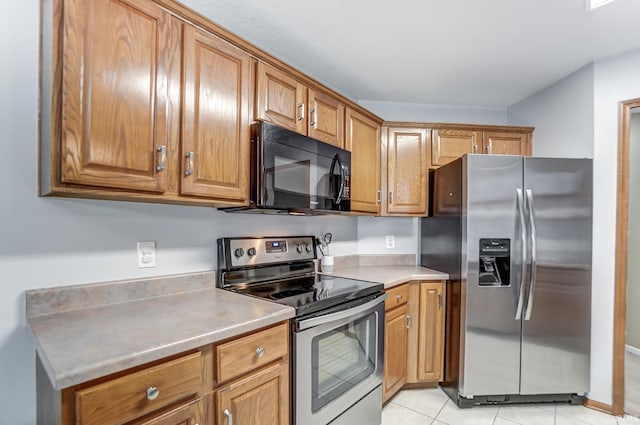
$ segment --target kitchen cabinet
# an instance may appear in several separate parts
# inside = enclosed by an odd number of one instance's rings
[[[286,323],[216,346],[216,382],[234,380],[216,390],[217,405],[216,424],[252,425],[256,424],[275,425],[289,425],[290,400],[289,395],[289,329]]]
[[[432,138],[431,165],[438,167],[446,164],[468,153],[482,153],[482,132],[478,131],[451,129],[433,129]]]
[[[429,144],[430,129],[390,127],[384,129],[385,133],[386,149],[386,215],[427,215],[428,194]]]
[[[350,108],[346,108],[346,149],[352,152],[351,165],[351,211],[378,214],[380,213],[381,190],[380,186],[381,164],[381,128],[380,124],[362,113]]]
[[[408,349],[408,331],[410,323],[410,318],[408,314],[408,283],[387,291],[388,297],[385,301],[385,323],[383,391],[383,402],[385,402],[404,386],[406,381]]]
[[[267,121],[330,144],[344,148],[344,104],[323,91],[309,87],[301,83],[292,76],[272,66],[258,61],[257,68],[256,111],[256,119]]]
[[[417,368],[417,379],[420,381],[430,381],[437,382],[442,380],[443,366],[445,310],[445,286],[444,282],[421,282],[419,289],[420,293],[419,308],[419,321],[418,326],[419,330]]]
[[[182,135],[182,151],[181,194],[237,201],[242,204],[249,197],[250,91],[250,56],[245,52],[203,31],[185,24],[184,37],[183,67],[184,71]]]
[[[209,400],[198,399],[182,405],[167,412],[156,416],[152,418],[145,419],[133,423],[130,425],[204,425],[211,422],[205,420],[205,404],[213,402]]]
[[[519,133],[503,131],[485,131],[483,134],[483,153],[494,154],[519,155],[529,156],[532,154],[531,150],[530,133]]]
[[[252,85],[250,57],[248,53],[197,27],[181,20],[151,0],[130,0],[126,2],[103,0],[67,0],[53,0],[53,27],[65,29],[43,34],[43,49],[51,49],[52,63],[43,63],[43,132],[41,140],[41,194],[172,203],[219,205],[247,205],[249,195],[249,132]]]

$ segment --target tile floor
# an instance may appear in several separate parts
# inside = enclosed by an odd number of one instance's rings
[[[437,389],[420,389],[404,390],[400,392],[382,409],[382,425],[610,425],[633,424],[640,425],[640,418],[628,416],[623,417],[615,417],[581,406],[544,404],[509,406],[481,406],[468,409],[459,409],[441,390]]]
[[[629,351],[626,351],[625,356],[625,411],[636,416],[640,416],[640,356]]]

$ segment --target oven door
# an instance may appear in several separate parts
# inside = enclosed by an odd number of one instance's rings
[[[356,404],[375,389],[381,385],[383,369],[384,313],[384,301],[386,293],[374,298],[363,299],[364,304],[352,301],[348,309],[296,322],[295,331],[293,336],[295,353],[294,366],[294,415],[297,425],[322,425],[327,424]]]

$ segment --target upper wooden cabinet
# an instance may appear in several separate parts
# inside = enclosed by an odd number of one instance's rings
[[[181,194],[242,201],[248,198],[249,179],[250,71],[251,59],[247,53],[213,36],[186,24],[184,32],[183,66],[184,70],[182,136],[182,175]]]
[[[351,211],[380,214],[380,207],[381,135],[381,126],[372,119],[353,109],[346,108],[346,149],[351,151],[352,155],[351,162]]]
[[[530,133],[501,132],[493,131],[485,131],[483,134],[483,152],[489,154],[523,155],[531,155]]]
[[[171,118],[166,114],[170,101],[169,84],[172,54],[178,47],[177,24],[168,13],[154,3],[143,0],[130,0],[125,3],[105,0],[67,0],[63,9],[58,1],[65,29],[61,33],[61,80],[55,79],[53,85],[61,99],[60,110],[54,111],[54,125],[60,125],[61,138],[53,167],[60,167],[60,182],[104,187],[163,192],[167,189],[167,170],[160,168],[169,146]]]
[[[478,131],[441,129],[434,129],[432,135],[431,166],[442,166],[468,153],[477,153],[482,152],[482,132]]]
[[[427,213],[428,190],[429,146],[429,139],[430,129],[390,127],[386,129],[387,176],[386,205],[386,214],[402,214],[423,215]]]
[[[306,86],[290,75],[272,66],[259,61],[257,65],[256,119],[270,122],[339,147],[344,148],[344,104],[333,97],[321,91]]]
[[[52,63],[43,63],[43,114],[49,114],[43,121],[41,144],[41,194],[225,206],[249,204],[249,157],[252,90],[251,59],[249,54],[219,38],[179,19],[150,0],[64,0],[53,0],[53,28],[50,33],[43,32],[43,49],[51,49]]]

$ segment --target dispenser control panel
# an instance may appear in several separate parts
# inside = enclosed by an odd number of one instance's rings
[[[479,250],[479,269],[478,284],[481,286],[510,286],[510,266],[511,260],[510,239],[488,238],[480,239]]]

